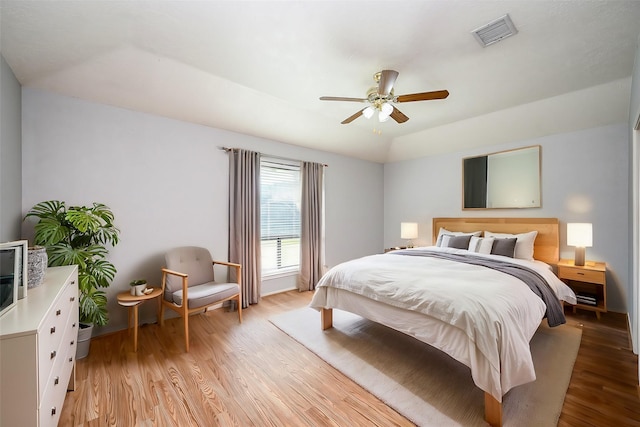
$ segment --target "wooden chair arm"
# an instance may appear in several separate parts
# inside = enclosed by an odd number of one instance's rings
[[[241,264],[228,262],[224,261],[218,261],[214,260],[212,261],[213,265],[217,264],[224,265],[230,267],[232,267],[236,269],[236,275],[237,283],[240,285],[242,283],[241,278],[242,272],[242,268]]]
[[[189,276],[188,275],[184,273],[182,273],[164,268],[160,269],[165,273],[174,275],[185,278]]]
[[[166,268],[162,268],[161,270],[163,274],[162,283],[162,290],[163,295],[166,287],[166,275],[169,274],[177,276],[182,278],[183,298],[183,306],[186,307],[186,302],[188,298],[188,274],[183,273],[172,270]]]
[[[241,267],[241,264],[233,263],[230,262],[213,260],[213,264],[219,264],[228,266],[233,267]]]

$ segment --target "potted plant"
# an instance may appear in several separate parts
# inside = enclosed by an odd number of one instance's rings
[[[137,279],[139,280],[134,280],[130,282],[131,290],[131,295],[134,296],[140,296],[144,295],[144,291],[146,290],[147,281],[144,279]]]
[[[84,206],[66,206],[65,202],[51,200],[36,204],[24,218],[35,217],[39,219],[34,228],[35,232],[34,244],[46,247],[49,266],[77,265],[79,285],[79,318],[81,325],[96,325],[103,326],[108,323],[107,298],[104,289],[110,286],[116,274],[116,267],[106,258],[109,251],[107,245],[115,246],[119,241],[119,231],[113,224],[114,216],[110,208],[103,204],[95,203],[90,207]],[[81,341],[79,333],[78,344],[79,353]],[[85,350],[88,354],[88,342]]]

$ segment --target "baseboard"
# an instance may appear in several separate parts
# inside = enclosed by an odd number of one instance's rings
[[[279,294],[284,292],[288,292],[293,290],[297,290],[297,288],[295,287],[289,287],[291,288],[280,289],[273,291],[269,293],[263,294],[260,296],[265,297],[267,296]]]

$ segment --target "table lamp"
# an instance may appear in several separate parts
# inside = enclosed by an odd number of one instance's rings
[[[574,264],[577,266],[585,266],[585,248],[592,246],[592,223],[567,223],[567,246],[575,246],[575,260]]]
[[[418,236],[418,224],[411,222],[401,222],[401,238],[408,240],[407,245],[408,249],[413,247],[412,239],[416,239]]]

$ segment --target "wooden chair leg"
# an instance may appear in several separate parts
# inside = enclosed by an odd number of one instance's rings
[[[186,352],[189,352],[189,329],[188,325],[189,313],[190,312],[186,311],[184,313],[184,323],[185,331],[184,329],[185,340],[185,344]]]
[[[162,312],[163,305],[162,302],[162,296],[158,298],[157,317],[157,324],[161,324]]]
[[[237,301],[237,308],[239,320],[240,323],[242,323],[242,304],[240,296],[238,296]]]
[[[161,300],[159,310],[159,323],[162,328],[164,325],[164,304]],[[159,297],[162,298],[162,297],[163,296]]]

